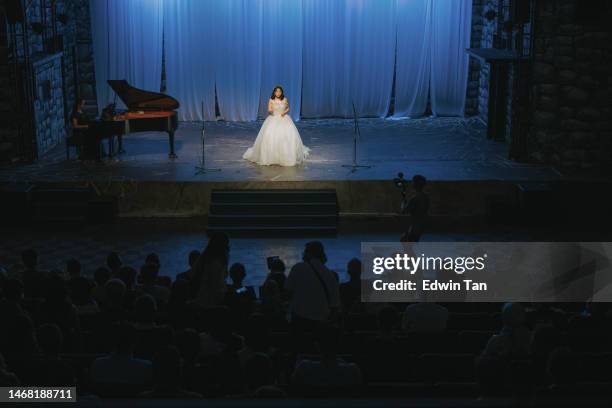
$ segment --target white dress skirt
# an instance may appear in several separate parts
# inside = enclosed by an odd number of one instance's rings
[[[310,149],[303,144],[297,128],[294,123],[289,114],[282,116],[280,115],[286,108],[288,102],[286,98],[283,100],[274,99],[272,102],[273,113],[265,119],[254,143],[244,154],[242,158],[261,165],[271,165],[294,166],[303,162],[309,155]]]

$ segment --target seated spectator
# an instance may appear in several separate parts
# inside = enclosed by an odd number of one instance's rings
[[[242,366],[245,367],[248,359],[257,353],[265,353],[268,355],[272,355],[273,351],[270,345],[269,330],[264,316],[258,313],[254,313],[247,319],[244,330],[244,347],[238,351],[238,357]]]
[[[136,290],[136,281],[138,273],[136,269],[130,266],[124,265],[120,268],[117,278],[119,279],[124,283],[125,287],[124,304],[130,306],[138,295],[138,293]]]
[[[102,311],[107,314],[112,315],[116,315],[118,319],[122,318],[125,311],[125,303],[126,287],[122,280],[118,279],[110,279],[105,286],[106,297],[107,299],[105,303],[101,305]]]
[[[273,364],[271,358],[266,353],[255,353],[249,357],[245,365],[245,373],[246,391],[248,396],[252,395],[259,389],[266,386],[275,386],[276,383]]]
[[[423,302],[408,305],[403,313],[402,324],[402,329],[407,332],[415,332],[417,333],[442,331],[446,330],[449,316],[449,313],[446,307],[435,303]]]
[[[142,396],[148,398],[168,398],[179,399],[202,398],[200,394],[184,390],[181,385],[182,373],[182,367],[180,354],[175,347],[169,346],[160,350],[155,356],[153,360],[153,390],[144,393]]]
[[[100,309],[92,294],[95,284],[88,279],[83,277],[78,277],[70,280],[70,294],[71,300],[79,315],[98,313]]]
[[[280,258],[276,258],[271,261],[269,272],[265,280],[274,280],[281,289],[285,287],[286,277],[285,273],[286,267],[284,262]]]
[[[92,364],[90,373],[93,384],[113,384],[136,385],[144,386],[151,383],[152,377],[152,366],[151,361],[133,358],[133,354],[137,338],[137,334],[136,330],[132,325],[126,324],[112,325],[114,346],[114,352],[108,356],[97,358]]]
[[[138,297],[135,301],[132,321],[138,329],[147,329],[156,327],[157,304],[152,295],[145,294]]]
[[[229,274],[232,282],[228,287],[226,294],[226,303],[233,311],[241,314],[244,316],[248,315],[252,310],[256,297],[253,287],[243,285],[244,280],[246,277],[246,270],[243,264],[239,263],[233,263],[229,270]],[[236,316],[240,320],[243,316]]]
[[[116,278],[122,280],[125,286],[127,292],[133,291],[135,289],[137,273],[136,269],[130,266],[125,265],[120,268]]]
[[[281,399],[286,397],[285,393],[282,389],[277,386],[263,386],[255,390],[253,397],[260,399],[264,399],[268,400],[273,399]]]
[[[400,321],[399,314],[396,308],[392,306],[388,305],[380,309],[377,315],[378,331],[378,339],[395,339],[396,337],[393,332],[397,327]]]
[[[71,280],[77,278],[81,276],[82,268],[81,264],[77,259],[73,258],[72,258],[66,261],[66,272],[68,276],[68,279]]]
[[[164,286],[158,285],[157,281],[159,274],[159,265],[153,262],[146,262],[141,268],[139,278],[140,285],[137,288],[137,292],[151,295],[159,305],[159,303],[165,304],[168,300],[170,296],[170,289]]]
[[[525,311],[523,307],[520,303],[507,303],[503,306],[502,313],[502,317],[503,327],[499,334],[493,335],[487,344],[482,354],[483,356],[497,358],[518,358],[525,357],[530,353],[531,333],[525,326]]]
[[[317,342],[320,353],[320,361],[304,360],[299,361],[292,376],[292,383],[298,386],[321,387],[337,387],[356,386],[363,383],[361,369],[355,363],[349,363],[337,358],[338,338],[338,332],[333,329],[325,329],[320,331]]]
[[[343,311],[346,313],[357,312],[360,310],[353,310],[361,304],[361,271],[362,267],[360,259],[354,258],[347,263],[347,273],[349,276],[349,281],[341,284],[339,288]]]
[[[31,249],[23,252],[21,257],[23,265],[22,276],[22,281],[24,285],[25,292],[25,296],[29,298],[43,298],[45,293],[45,286],[47,274],[38,270],[38,253]]]
[[[70,300],[68,293],[66,282],[57,274],[50,274],[47,279],[45,300],[42,304],[37,319],[39,323],[49,323],[56,324],[62,331],[64,341],[69,349],[76,339],[79,322],[77,310]]]
[[[16,374],[10,371],[7,366],[6,362],[2,354],[0,354],[0,387],[13,387],[20,386],[20,382]]]
[[[475,359],[475,372],[481,399],[499,398],[507,394],[508,392],[506,385],[506,373],[507,363],[500,359],[493,357],[487,357],[481,356]]]
[[[280,328],[285,329],[287,325],[286,317],[287,313],[286,302],[282,299],[281,291],[276,280],[266,280],[261,289],[261,303],[260,310],[266,320],[268,325],[273,328]]]
[[[548,361],[547,369],[550,379],[550,385],[549,390],[552,394],[559,395],[571,395],[575,389],[578,377],[579,367],[578,359],[575,354],[571,352],[569,348],[565,347],[559,347],[550,354]]]
[[[24,285],[18,279],[12,278],[7,278],[3,284],[3,289],[4,299],[0,299],[0,321],[4,321],[9,318],[14,316],[27,314],[27,312],[23,309],[22,304],[24,296]]]
[[[36,355],[27,366],[22,381],[22,385],[37,386],[73,386],[77,383],[74,368],[60,357],[60,353],[62,350],[63,337],[62,332],[58,326],[53,324],[43,324],[36,331],[37,342],[40,350],[40,354]]]
[[[94,280],[96,285],[93,291],[93,296],[96,301],[100,304],[104,304],[107,300],[106,298],[105,285],[111,278],[111,271],[105,267],[101,267],[96,269],[94,273]]]
[[[175,343],[180,353],[183,363],[183,379],[182,383],[186,385],[187,389],[193,390],[198,388],[201,384],[198,384],[199,376],[197,372],[198,360],[200,352],[200,338],[196,330],[192,329],[187,329],[176,332],[175,339]]]
[[[2,330],[0,330],[0,352],[4,357],[8,367],[20,378],[24,375],[27,364],[31,361],[32,356],[38,353],[38,347],[35,334],[35,327],[29,316],[25,315],[17,315],[9,319],[2,321]]]
[[[109,269],[111,272],[111,276],[113,277],[117,277],[120,269],[122,265],[122,261],[120,255],[116,252],[110,252],[107,257],[106,260],[106,265]]]
[[[157,265],[159,271],[160,267],[161,269],[161,264],[160,259],[158,254],[154,253],[150,253],[146,256],[145,260],[145,264],[147,263],[151,263]]]
[[[192,250],[188,255],[188,259],[189,269],[185,271],[180,273],[176,275],[176,280],[182,279],[189,280],[193,279],[194,273],[193,269],[200,255],[200,252],[196,250]]]

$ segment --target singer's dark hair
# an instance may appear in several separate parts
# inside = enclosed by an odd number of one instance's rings
[[[277,86],[273,89],[270,100],[271,99],[275,99],[275,93],[278,88],[281,92],[281,94],[279,98],[280,100],[284,100],[285,96],[284,95],[284,91],[282,87],[281,86]]]

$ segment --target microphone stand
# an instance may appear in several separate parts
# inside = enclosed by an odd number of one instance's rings
[[[209,173],[214,172],[220,172],[222,168],[207,168],[205,160],[205,139],[204,116],[204,102],[202,101],[202,116],[201,139],[201,154],[199,166],[195,166],[195,170],[196,170],[195,174],[200,175]]]
[[[354,125],[353,148],[353,155],[352,164],[345,164],[341,166],[343,167],[350,168],[352,173],[356,172],[360,168],[370,168],[373,166],[366,165],[362,165],[358,164],[357,159],[357,146],[358,140],[360,136],[360,132],[358,118],[354,103],[352,100],[352,105],[354,116]]]

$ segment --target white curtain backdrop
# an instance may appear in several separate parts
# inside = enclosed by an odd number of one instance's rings
[[[222,118],[229,121],[249,121],[256,120],[259,107],[262,72],[262,13],[265,7],[263,0],[224,0],[215,2],[215,6],[207,11],[212,13],[215,20],[215,31],[216,35],[214,39],[217,49],[215,54],[217,95],[220,113]]]
[[[290,116],[296,121],[300,119],[302,82],[302,41],[303,35],[302,20],[302,0],[296,0],[288,1],[284,0],[266,0],[263,11],[262,18],[262,74],[260,96],[259,117],[267,116],[268,101],[273,89],[277,85],[281,85],[290,103]]]
[[[469,58],[465,51],[470,44],[472,5],[472,0],[433,0],[432,5],[432,35],[431,46],[432,54],[431,77],[431,101],[432,113],[437,116],[463,116],[464,112],[469,66]]]
[[[302,117],[319,117],[334,116],[339,112],[346,111],[345,100],[346,102],[344,82],[345,73],[348,69],[348,65],[344,59],[344,0],[324,2],[317,0],[303,0],[303,28],[304,32],[303,47]]]
[[[215,22],[209,10],[216,6],[217,1],[211,0],[186,1],[182,0],[164,0],[164,9],[165,70],[166,74],[166,93],[180,101],[179,119],[188,121],[215,120],[215,53]]]
[[[395,22],[396,0],[348,0],[346,4],[345,19],[345,50],[344,58],[347,64],[348,70],[344,72],[346,84],[346,96],[340,116],[353,116],[352,105],[353,102],[359,116],[386,117],[388,112],[392,88],[395,51]]]
[[[352,116],[352,102],[360,116],[384,117],[388,113],[393,77],[393,69],[395,49],[395,0],[348,0],[325,2],[314,0],[304,0],[303,84],[302,97],[302,117]]]
[[[467,49],[471,30],[471,0],[149,0],[90,0],[99,107],[112,100],[112,92],[106,84],[107,79],[127,79],[133,86],[152,91],[159,91],[161,78],[162,45],[165,38],[167,93],[180,100],[179,118],[183,120],[215,120],[215,90],[221,118],[230,121],[250,121],[266,115],[266,107],[272,88],[280,83],[290,101],[294,120],[304,117],[351,117],[353,102],[359,116],[386,117],[389,109],[395,67],[395,117],[422,116],[430,103],[433,114],[441,116],[463,116],[468,70]]]
[[[393,118],[410,117],[417,117],[423,115],[426,110],[429,96],[431,64],[430,42],[431,36],[431,0],[397,0],[397,18],[398,22],[397,27],[396,81]]]
[[[100,109],[113,100],[114,94],[106,82],[109,79],[126,79],[132,86],[153,91],[159,91],[161,84],[163,20],[163,0],[91,0],[90,5],[92,29],[97,95],[98,105]]]

